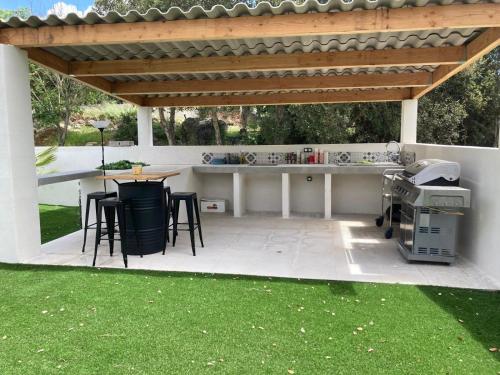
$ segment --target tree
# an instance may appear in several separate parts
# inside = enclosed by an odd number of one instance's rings
[[[241,106],[240,109],[240,132],[246,132],[248,124],[248,119],[251,112],[252,107],[248,106]]]
[[[209,9],[216,5],[223,5],[227,7],[231,7],[242,1],[234,0],[96,0],[93,7],[96,12],[103,14],[111,11],[115,11],[124,14],[133,9],[143,13],[152,8],[156,8],[162,11],[166,11],[172,7],[178,7],[186,11],[195,6],[200,6],[206,9]]]
[[[58,145],[64,146],[70,122],[71,116],[78,112],[83,104],[94,104],[102,100],[104,95],[81,84],[71,79],[41,67],[31,64],[30,71],[31,91],[34,123],[37,128],[46,127],[56,127],[58,136]]]
[[[0,9],[0,19],[6,20],[12,17],[18,17],[24,19],[28,18],[30,16],[31,12],[29,8],[25,7],[23,7],[13,10],[4,9]]]
[[[468,68],[450,79],[420,99],[419,108],[418,141],[425,143],[435,143],[469,145],[490,147],[498,145],[498,127],[500,115],[500,48],[497,48]]]
[[[214,128],[215,136],[215,140],[217,145],[222,145],[222,140],[221,133],[219,125],[219,121],[217,113],[217,108],[210,108],[210,111],[209,111],[212,122],[212,124]]]
[[[170,107],[169,112],[169,120],[166,119],[165,114],[165,108],[162,107],[158,108],[160,123],[167,137],[169,145],[175,145],[176,142],[175,137],[175,121],[176,107]]]

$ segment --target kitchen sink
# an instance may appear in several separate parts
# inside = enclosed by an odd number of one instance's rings
[[[346,163],[341,162],[340,163],[336,163],[336,165],[341,166],[364,166],[368,167],[372,166],[383,167],[401,167],[401,165],[397,163],[393,162],[344,162]]]

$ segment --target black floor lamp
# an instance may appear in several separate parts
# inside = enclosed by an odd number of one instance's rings
[[[102,159],[101,159],[103,175],[106,176],[105,166],[104,155],[104,139],[103,134],[104,130],[108,125],[109,127],[110,121],[108,120],[97,120],[99,121],[94,121],[93,120],[92,125],[100,131],[101,139],[101,153]],[[104,192],[107,193],[106,184],[106,180],[103,180],[104,186]]]

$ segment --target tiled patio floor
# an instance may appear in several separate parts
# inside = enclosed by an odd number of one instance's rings
[[[176,247],[168,246],[166,255],[156,254],[143,257],[129,257],[129,269],[139,269],[219,273],[283,277],[432,285],[487,289],[499,289],[498,285],[483,275],[467,260],[460,258],[453,265],[409,263],[399,254],[394,240],[386,240],[381,229],[374,226],[373,217],[365,215],[338,216],[330,220],[303,217],[287,219],[267,216],[247,216],[239,219],[228,216],[217,216],[213,215],[202,217],[205,248],[197,247],[197,257],[192,257],[188,232],[181,232]],[[42,248],[42,255],[34,259],[29,263],[61,265],[90,266],[92,261],[94,231],[90,232],[86,254],[80,252],[84,232],[80,231],[46,244]],[[97,265],[101,267],[124,268],[118,244],[114,257],[109,256],[108,243],[101,245]]]

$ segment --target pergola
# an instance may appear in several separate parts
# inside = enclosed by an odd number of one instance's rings
[[[264,2],[253,9],[241,4],[230,10],[220,6],[208,11],[195,7],[185,13],[175,8],[163,14],[153,8],[143,15],[132,11],[124,16],[112,12],[103,17],[93,13],[81,18],[72,15],[62,19],[52,16],[45,20],[31,18],[26,21],[15,19],[0,24],[0,43],[13,45],[26,50],[30,60],[122,99],[144,107],[173,106],[216,106],[393,101],[417,99],[497,46],[500,39],[500,7],[496,2],[420,1],[358,1],[348,2],[330,1],[321,5],[313,0],[298,6],[287,2],[275,8]]]
[[[262,2],[252,9],[240,3],[230,10],[218,5],[210,10],[195,7],[185,12],[175,7],[165,13],[152,9],[143,15],[133,11],[123,15],[112,12],[102,16],[91,12],[83,18],[73,14],[62,19],[52,15],[44,20],[34,17],[24,20],[13,18],[0,24],[0,154],[3,158],[0,179],[6,187],[0,197],[0,204],[8,214],[0,215],[0,238],[8,238],[5,245],[16,249],[13,255],[0,253],[1,259],[22,259],[39,248],[38,225],[36,179],[33,164],[33,142],[27,59],[124,100],[140,106],[138,116],[140,145],[152,146],[151,107],[168,106],[224,106],[403,101],[401,142],[416,142],[417,102],[419,98],[500,44],[500,4],[494,1],[418,0],[354,0],[347,2],[332,0],[322,4],[314,0],[306,0],[301,6],[286,1],[276,8]],[[31,236],[24,236],[27,221]]]

